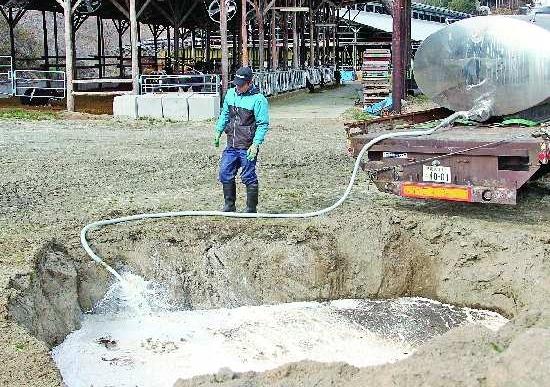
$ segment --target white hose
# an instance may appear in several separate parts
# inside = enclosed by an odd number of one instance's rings
[[[382,134],[364,145],[357,157],[349,183],[344,193],[339,200],[330,206],[317,211],[304,213],[247,213],[212,211],[187,211],[156,213],[140,214],[98,221],[86,225],[81,231],[80,235],[81,243],[88,255],[95,261],[103,266],[117,278],[122,281],[121,277],[112,267],[107,264],[97,255],[93,252],[86,238],[88,231],[109,225],[125,222],[136,221],[146,219],[155,219],[188,216],[227,217],[228,218],[272,218],[277,219],[302,218],[307,218],[316,217],[332,211],[341,205],[348,197],[351,192],[353,186],[360,166],[361,160],[364,155],[372,146],[385,139],[408,136],[417,136],[430,135],[440,128],[448,126],[458,118],[469,118],[469,112],[457,112],[452,115],[433,128],[425,130],[404,131],[400,132]]]

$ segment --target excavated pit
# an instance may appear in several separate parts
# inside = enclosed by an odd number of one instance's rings
[[[289,356],[279,356],[277,361],[245,366],[223,359],[208,367],[170,371],[171,376],[187,378],[203,373],[211,373],[224,366],[240,371],[269,369],[290,361],[313,360],[330,362],[343,361],[359,367],[398,361],[408,356],[430,340],[466,323],[482,322],[496,330],[506,321],[494,313],[473,311],[417,298],[388,301],[368,301],[406,297],[423,297],[453,304],[497,311],[509,318],[539,297],[524,287],[538,275],[532,264],[520,283],[513,278],[519,264],[505,260],[511,254],[520,254],[533,262],[541,259],[545,247],[529,249],[530,258],[525,256],[523,236],[503,238],[496,233],[479,235],[462,225],[443,221],[424,225],[412,219],[396,216],[385,218],[370,213],[370,219],[352,219],[344,217],[301,222],[186,220],[124,224],[94,232],[92,242],[98,253],[119,270],[125,270],[162,286],[162,293],[170,307],[163,306],[164,319],[152,316],[160,310],[147,309],[145,314],[123,318],[134,331],[144,330],[130,341],[140,347],[120,349],[127,355],[109,356],[109,345],[120,346],[116,325],[111,318],[125,308],[113,308],[112,300],[82,318],[81,311],[90,311],[103,297],[114,281],[103,270],[83,257],[78,246],[67,247],[57,242],[48,243],[37,253],[35,275],[18,276],[13,280],[8,312],[10,317],[52,347],[61,343],[69,333],[84,327],[69,337],[65,344],[80,347],[82,340],[105,351],[107,355],[97,359],[100,367],[130,369],[141,364],[129,351],[167,355],[155,364],[161,365],[169,359],[185,361],[186,357],[173,357],[189,332],[171,329],[171,333],[153,335],[164,320],[173,325],[201,326],[221,315],[227,318],[208,329],[242,335],[242,325],[254,326],[257,338],[265,336],[255,315],[286,316],[302,333],[342,324],[333,334],[334,340],[319,344],[318,336],[305,339],[302,358],[291,350]],[[334,350],[341,357],[315,356],[340,342],[351,348],[361,348],[365,330],[392,345],[386,355],[369,362],[368,354],[358,351],[355,357],[343,348]],[[306,319],[300,323],[292,311],[317,317],[318,327]],[[273,328],[280,336],[293,330],[282,322]],[[358,340],[350,344],[342,333],[354,330]],[[229,341],[226,345],[255,345],[253,340],[247,343]],[[229,316],[243,310],[251,318]],[[58,346],[54,352],[58,365],[62,357]],[[202,319],[185,313],[201,310]],[[296,302],[287,309],[275,309]],[[82,385],[72,380],[68,386]],[[321,315],[330,316],[325,322]]]

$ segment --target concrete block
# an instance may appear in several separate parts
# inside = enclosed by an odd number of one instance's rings
[[[151,118],[162,119],[163,117],[162,98],[165,96],[161,94],[146,94],[144,95],[139,95],[137,98],[137,109],[139,118]]]
[[[113,106],[113,117],[124,117],[136,119],[138,118],[137,109],[137,97],[139,96],[133,95],[123,95],[114,97]]]
[[[188,99],[189,113],[189,120],[204,120],[213,118],[217,118],[220,112],[220,99],[219,95],[211,94],[194,94]]]
[[[162,99],[163,111],[163,115],[165,119],[168,119],[182,121],[189,121],[188,106],[188,99],[194,94],[191,92],[187,92],[185,93],[169,94],[165,94]]]

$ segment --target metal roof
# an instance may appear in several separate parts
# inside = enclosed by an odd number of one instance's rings
[[[182,20],[181,27],[189,28],[200,27],[204,27],[215,30],[218,26],[209,18],[205,0],[158,0],[154,1],[142,0],[136,0],[136,8],[139,10],[145,6],[142,13],[138,19],[142,23],[146,24],[165,25],[174,25],[174,20]],[[14,6],[21,5],[21,8],[29,10],[49,11],[62,13],[63,10],[56,0],[0,0],[0,6]],[[105,19],[128,19],[121,9],[127,13],[128,7],[125,0],[102,0],[101,5],[97,11],[93,12],[90,16],[99,16]],[[230,24],[234,23],[237,18],[233,18]]]
[[[346,18],[356,23],[389,33],[393,32],[393,19],[390,15],[354,10],[350,10],[344,8],[339,10],[340,17],[343,17],[349,10],[349,15]],[[422,41],[433,33],[445,27],[446,24],[416,19],[411,19],[411,39],[414,41]]]

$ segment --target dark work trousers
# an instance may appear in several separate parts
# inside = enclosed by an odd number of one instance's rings
[[[256,172],[256,165],[257,157],[251,161],[247,159],[247,149],[238,149],[231,147],[227,147],[223,152],[220,164],[219,179],[222,184],[230,183],[234,182],[238,169],[241,168],[241,174],[240,172],[241,181],[247,186],[255,184],[258,184],[258,180]]]

